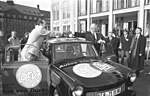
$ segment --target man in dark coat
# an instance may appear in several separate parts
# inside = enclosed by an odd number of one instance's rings
[[[108,31],[108,36],[106,40],[105,39],[106,43],[110,43],[112,45],[114,53],[115,54],[117,58],[117,62],[119,63],[119,59],[118,50],[120,42],[120,40],[116,35],[115,33],[114,35],[114,33],[110,31],[109,33]]]
[[[129,53],[130,53],[131,59],[131,64],[133,71],[134,69],[137,75],[138,78],[139,75],[141,70],[142,71],[144,69],[144,65],[145,53],[146,39],[146,37],[145,37],[141,34],[142,30],[140,27],[137,27],[135,31],[135,34],[133,38],[132,39],[132,40]]]
[[[121,39],[121,64],[125,65],[123,64],[125,64],[124,62],[124,58],[126,55],[127,61],[127,66],[131,68],[131,65],[129,65],[129,55],[130,47],[132,39],[132,36],[130,36],[127,30],[124,30],[123,32],[123,36],[122,34],[120,41]]]
[[[85,33],[81,33],[75,32],[74,36],[76,37],[80,37],[84,38],[88,41],[91,41],[94,45],[94,46],[99,54],[101,54],[100,49],[100,44],[101,42],[105,42],[104,39],[105,41],[105,37],[99,32],[97,32],[97,25],[93,23],[92,25],[91,23],[90,29],[91,30]]]

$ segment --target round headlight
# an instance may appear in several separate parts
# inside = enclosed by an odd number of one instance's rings
[[[81,96],[83,93],[83,87],[82,86],[78,86],[75,88],[74,89],[72,92],[72,95],[75,96]]]
[[[137,78],[136,73],[130,73],[128,77],[129,77],[130,82],[134,82],[136,79]]]

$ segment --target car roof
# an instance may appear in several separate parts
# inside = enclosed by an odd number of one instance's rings
[[[86,40],[82,38],[83,39],[79,38],[64,38],[60,37],[62,38],[52,38],[47,41],[47,43],[54,43],[52,44],[61,43],[91,43],[93,42],[87,41]]]

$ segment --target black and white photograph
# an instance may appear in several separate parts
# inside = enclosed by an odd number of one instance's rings
[[[0,0],[0,96],[150,96],[150,0]]]

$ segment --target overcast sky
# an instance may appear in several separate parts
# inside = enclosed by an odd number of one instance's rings
[[[37,4],[41,5],[40,6],[40,8],[41,10],[50,11],[50,0],[13,0],[15,4],[18,4],[27,6],[36,7],[37,9]],[[0,0],[1,1],[7,2],[6,1],[8,0]]]

